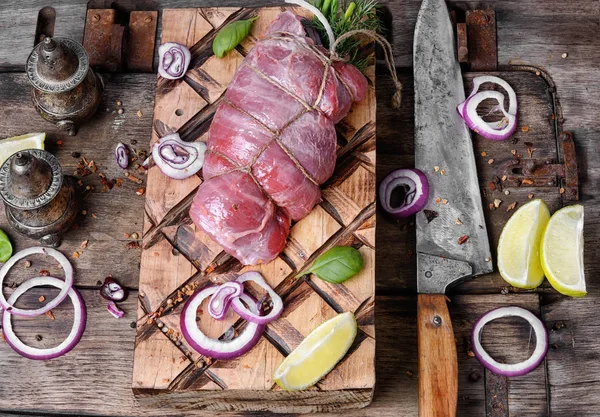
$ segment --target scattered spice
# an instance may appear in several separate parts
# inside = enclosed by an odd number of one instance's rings
[[[529,127],[528,126],[524,126],[521,128],[522,132],[526,132],[525,133],[529,131]]]
[[[136,249],[140,248],[140,244],[138,242],[134,241],[131,241],[127,243],[126,248],[129,249]]]
[[[40,270],[39,272],[40,276],[49,276],[50,274],[51,273],[47,270]]]
[[[491,262],[491,258],[489,257],[487,257],[483,260],[486,262]]]
[[[515,209],[517,205],[517,201],[514,202],[507,206],[506,211],[508,212]]]
[[[458,240],[458,244],[461,245],[468,241],[469,236],[465,235],[461,236]]]
[[[117,178],[113,181],[115,181],[115,185],[120,188],[123,182],[123,179],[121,178]]]
[[[166,383],[170,382],[170,379],[168,378],[164,378],[163,377],[162,382]]]
[[[139,118],[142,118],[143,114],[141,110],[138,110],[137,115]]]
[[[36,335],[36,339],[38,342],[42,341],[43,337],[40,335]]]
[[[124,237],[127,239],[128,239],[132,236],[128,233],[124,233]]]
[[[488,155],[487,152],[483,151],[482,153],[481,151],[481,156],[484,157],[486,157]]]
[[[441,202],[441,198],[437,197],[439,198],[436,198],[435,202],[436,204],[440,204]]]
[[[533,199],[534,195],[533,193],[529,193],[528,196],[529,199]]]
[[[139,234],[135,232],[131,234],[131,238],[135,240],[137,240],[139,238]]]
[[[125,173],[125,177],[132,181],[137,183],[140,184],[143,182],[142,180],[136,177],[127,171]]]
[[[49,312],[48,310],[45,314],[52,320],[55,320],[55,317],[51,310]]]
[[[83,210],[82,209],[81,214],[85,216],[86,214],[87,216],[87,211],[85,210]]]
[[[475,356],[475,355],[471,348],[467,349],[467,356],[470,358],[474,358]]]
[[[503,200],[497,199],[495,199],[493,203],[494,207],[497,208],[501,205],[502,201]]]
[[[413,372],[409,370],[408,371],[407,369],[406,374],[408,377],[412,377],[413,376]]]
[[[38,299],[40,303],[45,301],[45,296],[43,295],[41,295]]]
[[[521,181],[521,185],[532,185],[535,183],[532,180],[528,179],[524,179]]]
[[[121,106],[122,104],[123,103],[119,100],[117,100],[116,103],[117,106]]]
[[[503,175],[501,179],[503,182],[507,180],[507,176],[505,175],[504,176]]]
[[[510,193],[510,191],[509,190],[505,190],[504,193],[505,195],[509,195]]]
[[[123,108],[119,108],[117,111],[118,114],[120,115],[124,113],[124,109]]]
[[[491,191],[495,191],[496,189],[496,185],[493,181],[489,183],[489,188]]]
[[[446,172],[443,168],[441,171],[441,175],[446,175]]]
[[[513,156],[517,156],[517,152],[514,148],[512,151],[511,149],[511,153]]]
[[[503,295],[507,295],[509,293],[509,289],[507,287],[503,287],[501,290],[501,294]]]
[[[568,57],[568,53],[564,52],[566,53],[564,53],[560,56],[564,59],[566,59]]]
[[[488,165],[489,163],[490,165],[494,163],[494,159],[489,159],[488,161]]]
[[[533,152],[534,152],[538,149],[536,148],[532,148],[528,147],[527,149],[529,157],[530,158],[534,157],[533,156]]]
[[[489,203],[489,209],[492,210],[494,209],[494,203]]]
[[[434,170],[436,173],[440,171],[440,167],[438,166],[434,166]]]
[[[443,199],[442,202],[444,205],[447,205],[449,201],[447,199]]]
[[[24,263],[24,267],[26,268],[30,268],[32,264],[31,261],[27,260]]]
[[[562,194],[566,193],[565,192],[565,188],[563,187],[562,187],[559,189],[559,193]]]
[[[82,249],[86,249],[88,244],[89,240],[87,240],[83,241],[80,245],[81,250]]]
[[[556,322],[555,322],[552,328],[552,330],[556,331],[561,329],[567,326],[565,324],[563,321],[558,321]]]
[[[455,222],[455,224],[460,225],[464,224],[462,222],[458,217]]]
[[[143,187],[141,187],[137,189],[136,192],[137,195],[140,196],[144,195],[145,191],[145,188]]]
[[[72,255],[74,259],[79,259],[79,253],[75,251]]]

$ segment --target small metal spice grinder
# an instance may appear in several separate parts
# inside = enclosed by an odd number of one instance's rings
[[[61,242],[61,235],[71,227],[77,216],[79,205],[77,195],[75,178],[62,174],[62,169],[56,157],[47,151],[31,149],[13,154],[0,168],[0,196],[4,202],[7,220],[12,227],[20,233],[31,238],[39,239],[42,245],[47,246],[58,247]]]
[[[100,104],[103,85],[101,77],[93,72],[89,65],[88,55],[82,45],[68,38],[46,37],[43,41],[36,45],[27,60],[26,71],[32,87],[32,100],[36,109],[41,116],[72,136],[76,134],[78,124],[95,113]]]

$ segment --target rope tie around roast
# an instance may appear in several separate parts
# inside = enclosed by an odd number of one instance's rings
[[[403,84],[398,80],[393,59],[393,53],[391,45],[383,36],[372,30],[364,30],[360,29],[350,31],[343,34],[337,38],[330,48],[331,60],[344,60],[335,53],[336,48],[342,41],[357,35],[362,35],[371,39],[379,44],[382,48],[384,52],[385,61],[395,87],[395,92],[392,98],[392,106],[397,109],[401,107],[402,92]]]

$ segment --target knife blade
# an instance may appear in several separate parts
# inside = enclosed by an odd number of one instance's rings
[[[465,99],[461,69],[456,57],[454,32],[445,0],[423,0],[415,28],[414,47],[415,123],[415,166],[426,174],[430,186],[429,198],[425,208],[436,211],[439,215],[430,222],[422,211],[416,215],[417,237],[418,341],[419,347],[419,416],[455,416],[458,391],[456,348],[444,293],[450,286],[470,277],[492,272],[491,254],[483,210],[470,131],[456,111],[456,106]]]

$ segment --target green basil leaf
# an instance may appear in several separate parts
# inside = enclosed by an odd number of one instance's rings
[[[217,57],[221,58],[229,51],[235,48],[242,40],[248,36],[252,27],[253,22],[259,18],[255,17],[247,20],[241,20],[230,23],[225,26],[218,32],[213,41],[212,48],[214,53]]]
[[[329,250],[317,258],[310,269],[307,273],[312,273],[321,279],[329,282],[339,284],[358,274],[362,269],[364,265],[364,261],[360,252],[355,248],[348,246],[338,246]]]

